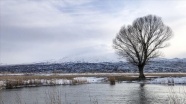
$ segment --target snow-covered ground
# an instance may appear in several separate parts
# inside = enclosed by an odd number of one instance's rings
[[[34,86],[41,85],[39,86],[43,85],[45,86],[46,85],[68,85],[85,84],[98,83],[102,83],[109,80],[108,79],[107,77],[76,77],[72,79],[38,79],[24,80],[22,84],[24,87],[24,85],[27,86]],[[175,84],[186,84],[186,77],[166,77],[162,78],[156,78],[149,80],[145,81],[146,84],[172,84],[170,85]],[[2,86],[6,86],[7,81],[0,81],[0,89]],[[142,82],[136,81],[131,81],[134,83],[140,83]],[[124,83],[128,83],[128,81],[123,81]],[[13,80],[11,81],[15,81],[17,80]]]
[[[106,78],[102,77],[101,78],[93,77],[76,77],[72,79],[48,79],[50,80],[46,79],[38,79],[24,80],[20,86],[24,85],[26,86],[30,86],[45,85],[43,86],[50,85],[70,85],[83,84],[100,83],[104,82]],[[0,81],[0,87],[5,86],[6,86],[7,81],[6,83],[6,81]],[[16,80],[12,80],[12,82],[13,82],[15,81],[16,83]],[[19,87],[19,86],[20,85],[16,86]],[[9,82],[10,84],[11,82]],[[13,84],[15,83],[12,83]]]
[[[186,77],[166,77],[164,78],[156,78],[147,82],[147,83],[156,84],[186,84]]]
[[[62,85],[78,84],[95,83],[99,83],[103,82],[105,78],[101,77],[103,78],[91,77],[76,77],[71,80],[65,79],[61,79],[47,80],[42,80],[42,83],[45,84],[52,82],[52,83]]]
[[[106,80],[105,79],[104,77],[99,78],[95,77],[77,77],[73,79],[77,80],[81,80],[80,81],[86,80],[88,84],[89,83],[100,83]]]
[[[5,73],[7,74],[3,73],[4,74],[0,73],[0,76],[8,76],[6,75],[12,76],[10,75],[15,76],[13,75],[19,76],[26,75],[23,73]]]

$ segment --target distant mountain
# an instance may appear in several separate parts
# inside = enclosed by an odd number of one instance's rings
[[[87,62],[92,63],[107,62],[112,62],[125,61],[125,60],[120,58],[116,55],[112,53],[104,53],[104,54],[103,56],[100,52],[99,54],[95,55],[97,54],[91,55],[84,55],[80,56],[82,55],[73,56],[65,57],[59,60],[55,61],[55,62],[59,63],[70,62]]]
[[[75,73],[94,72],[134,72],[138,72],[137,68],[133,66],[130,63],[126,62],[121,61],[117,62],[63,62],[61,63],[57,62],[52,62],[36,63],[32,64],[16,65],[1,65],[0,68],[0,72],[18,72],[27,73],[32,72],[30,73],[39,72],[50,72],[48,73],[54,72],[71,73]],[[146,66],[144,72],[186,72],[186,58],[182,59],[174,58],[176,59],[157,59],[153,60],[149,63]]]

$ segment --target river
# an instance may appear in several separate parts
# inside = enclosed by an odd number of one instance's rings
[[[3,89],[0,91],[0,95],[1,103],[8,104],[51,104],[52,101],[56,102],[60,100],[63,104],[163,104],[168,104],[170,101],[170,96],[173,96],[171,92],[171,91],[175,91],[177,95],[179,98],[183,98],[182,93],[183,95],[184,86],[179,85],[171,86],[164,85],[150,84],[130,83],[116,83],[115,85],[111,85],[107,83],[101,83],[97,84],[95,83],[93,84],[71,85],[48,86],[38,87],[32,87],[16,89]]]

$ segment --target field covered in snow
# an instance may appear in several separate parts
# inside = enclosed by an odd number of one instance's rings
[[[156,78],[149,81],[148,83],[155,84],[186,84],[186,77],[166,77],[164,78]]]

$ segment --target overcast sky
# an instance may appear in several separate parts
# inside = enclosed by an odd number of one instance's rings
[[[171,45],[169,47],[162,50],[165,58],[185,58],[186,56],[186,1],[182,0],[113,0],[0,0],[0,63],[7,64],[16,64],[38,62],[54,60],[59,61],[70,61],[68,60],[82,61],[101,60],[106,61],[117,60],[117,56],[112,48],[112,41],[120,29],[124,25],[130,25],[136,18],[150,14],[156,15],[162,17],[165,24],[171,27],[174,33],[174,37],[169,41]]]

